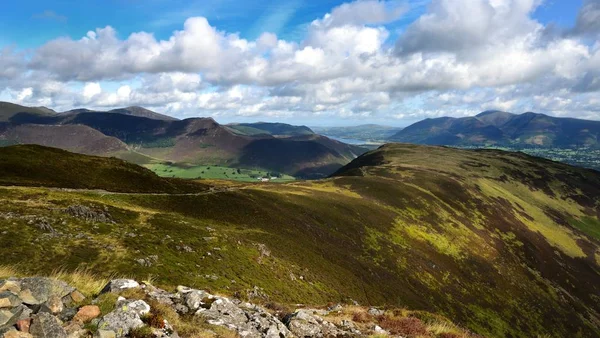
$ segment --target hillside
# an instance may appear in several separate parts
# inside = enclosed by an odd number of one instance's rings
[[[265,130],[257,135],[245,135],[232,131],[231,127],[221,125],[211,118],[191,118],[183,120],[172,120],[153,118],[110,112],[80,110],[49,116],[43,116],[24,112],[13,115],[8,122],[0,126],[0,137],[5,144],[33,143],[48,146],[52,146],[79,152],[107,156],[115,156],[141,164],[153,164],[157,162],[175,162],[187,166],[207,165],[275,171],[301,178],[324,178],[367,150],[359,147],[343,144],[312,133],[308,128],[281,124],[259,123],[254,125]],[[94,139],[111,139],[111,146],[95,147],[93,152],[87,150],[87,144],[93,140],[87,136],[90,128],[96,132]],[[61,128],[73,131],[79,128],[81,133],[71,132],[67,138]],[[38,137],[27,131],[35,128],[43,137]],[[117,148],[115,141],[120,141],[122,150]],[[284,138],[279,134],[287,134]]]
[[[400,131],[388,139],[393,141],[432,145],[458,145],[462,146],[485,145],[509,146],[552,147],[562,148],[569,147],[587,147],[600,148],[600,121],[592,121],[569,118],[558,118],[531,112],[519,115],[496,111],[486,111],[474,117],[456,118],[445,117],[420,121]]]
[[[84,154],[99,155],[117,153],[115,152],[127,151],[127,145],[118,139],[113,137],[109,137],[94,129],[83,125],[54,125],[50,126],[29,124],[12,127],[0,125],[0,142],[4,142],[8,144],[42,144],[49,147],[54,147]]]
[[[276,123],[258,122],[256,123],[238,123],[225,125],[229,128],[242,135],[261,135],[286,136],[292,136],[311,135],[315,133],[309,128],[305,126],[298,126],[282,123]]]
[[[72,115],[90,113],[106,113],[127,115],[131,116],[142,117],[151,119],[169,121],[174,121],[179,120],[173,117],[155,112],[144,108],[136,106],[131,106],[133,107],[128,107],[115,109],[108,111],[100,111],[85,109],[84,108],[71,110],[61,114]]]
[[[0,147],[0,185],[6,185],[79,189],[97,189],[115,192],[160,193],[188,193],[201,192],[207,190],[205,185],[189,181],[160,178],[150,171],[144,168],[118,159],[75,154],[63,150],[34,145],[18,145],[7,147]]]
[[[438,313],[479,334],[494,337],[570,336],[593,337],[599,336],[600,252],[600,173],[519,154],[496,151],[473,151],[392,143],[360,156],[328,179],[309,182],[240,185],[197,195],[105,194],[99,192],[10,187],[0,188],[0,255],[22,273],[49,273],[58,268],[91,270],[100,275],[120,274],[142,279],[152,275],[156,284],[169,289],[181,284],[227,294],[258,295],[270,303],[311,305],[340,302],[376,306],[396,306]],[[111,222],[90,221],[64,211],[74,205],[104,212]],[[12,147],[13,156],[2,156],[3,167],[14,168],[30,156],[28,147]],[[59,151],[50,158],[68,163],[84,156]],[[10,185],[10,176],[3,174],[3,184]],[[136,181],[131,176],[109,180]]]
[[[18,113],[22,113],[24,112],[37,115],[43,116],[47,116],[55,114],[54,111],[45,107],[27,107],[7,102],[0,101],[0,122],[4,122],[9,121],[12,117]]]

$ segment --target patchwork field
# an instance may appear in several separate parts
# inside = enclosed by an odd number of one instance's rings
[[[189,179],[215,179],[230,180],[248,182],[254,182],[259,181],[259,178],[268,178],[270,182],[286,182],[295,181],[294,177],[288,175],[270,172],[262,170],[241,169],[219,166],[188,166],[184,167],[179,165],[171,165],[163,163],[155,163],[153,164],[146,164],[145,167],[151,170],[158,175],[162,177],[169,177]]]

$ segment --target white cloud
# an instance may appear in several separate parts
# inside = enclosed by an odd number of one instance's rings
[[[95,82],[89,82],[91,83],[86,83],[83,89],[83,95],[85,99],[89,100],[103,92],[102,91],[100,84]]]
[[[370,0],[360,0],[343,4],[335,8],[321,20],[317,21],[319,25],[323,25],[328,27],[349,25],[384,24],[392,22],[397,20],[408,11],[409,7],[405,2],[394,0],[390,1]]]
[[[204,115],[231,116],[275,116],[369,118],[390,116],[412,119],[443,115],[472,115],[484,109],[531,110],[599,118],[600,103],[592,98],[600,89],[600,42],[591,43],[589,33],[547,35],[547,27],[532,18],[532,13],[539,4],[539,0],[433,0],[426,12],[402,31],[396,41],[391,41],[392,32],[386,24],[400,19],[407,9],[405,2],[365,0],[345,4],[334,9],[327,15],[310,23],[303,41],[286,41],[266,32],[253,41],[220,30],[201,17],[186,19],[182,30],[176,31],[166,40],[158,40],[149,32],[137,32],[121,40],[113,27],[98,28],[79,39],[59,38],[25,54],[7,49],[0,50],[0,88],[8,88],[11,96],[24,102],[69,109],[76,105],[85,105],[92,108],[141,105],[178,116]],[[592,31],[594,22],[582,11],[574,31]],[[596,8],[598,1],[587,1],[585,7]]]

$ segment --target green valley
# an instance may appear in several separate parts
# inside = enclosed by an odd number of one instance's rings
[[[161,177],[171,177],[189,179],[215,179],[252,182],[261,181],[261,178],[270,182],[288,182],[296,179],[292,176],[261,170],[243,169],[218,166],[195,166],[191,165],[185,166],[178,164],[156,163],[144,165],[151,170]]]

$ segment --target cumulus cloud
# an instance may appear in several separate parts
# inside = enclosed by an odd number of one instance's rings
[[[319,24],[331,27],[335,26],[354,25],[361,25],[368,24],[372,25],[379,24],[384,24],[398,20],[404,14],[409,10],[409,6],[405,3],[400,1],[361,0],[360,0],[350,3],[346,3],[335,8],[320,21]]]
[[[600,0],[584,0],[583,5],[579,11],[576,22],[575,26],[573,29],[573,33],[577,34],[588,35],[588,34],[595,35],[600,34]]]
[[[113,27],[98,28],[79,39],[59,38],[25,54],[8,49],[0,50],[0,86],[7,88],[14,99],[24,103],[41,104],[68,109],[76,105],[99,107],[142,105],[179,116],[203,115],[226,116],[333,117],[356,119],[382,117],[409,118],[475,114],[484,109],[520,110],[539,110],[552,113],[599,118],[600,102],[592,96],[600,90],[600,43],[587,33],[596,30],[593,11],[598,8],[598,0],[586,1],[572,30],[581,34],[548,35],[549,27],[533,19],[532,14],[540,4],[540,0],[433,0],[424,14],[406,27],[393,42],[390,37],[395,35],[387,25],[402,18],[407,9],[407,2],[364,0],[338,6],[327,15],[310,23],[302,41],[288,41],[266,32],[254,40],[243,39],[239,35],[222,31],[201,17],[188,18],[181,29],[165,40],[156,39],[150,32],[138,32],[122,39]]]

